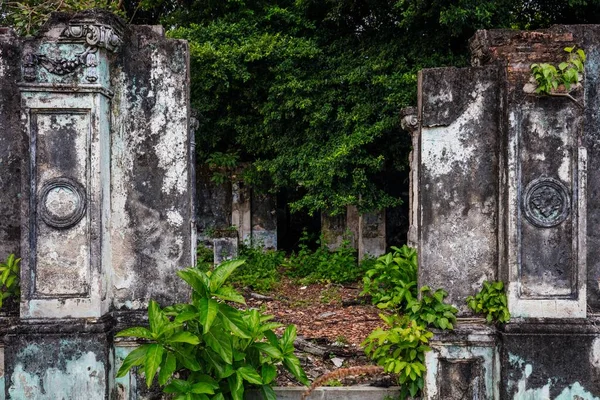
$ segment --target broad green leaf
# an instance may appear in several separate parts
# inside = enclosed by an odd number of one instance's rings
[[[269,323],[262,324],[260,327],[260,332],[264,332],[268,330],[273,330],[283,326],[283,324],[276,322],[267,322]]]
[[[134,337],[148,339],[153,339],[153,335],[152,334],[148,329],[141,327],[134,327],[126,329],[125,329],[119,332],[114,336],[119,337]]]
[[[214,391],[213,386],[207,383],[203,382],[201,382],[193,384],[190,391],[193,393],[198,394],[214,394]]]
[[[150,345],[148,343],[137,348],[130,352],[124,360],[122,364],[117,373],[117,378],[125,376],[129,371],[132,367],[142,365],[145,359],[147,351]]]
[[[262,385],[263,383],[261,377],[257,371],[253,368],[249,366],[245,366],[237,369],[236,372],[238,374],[246,381],[256,385]]]
[[[219,305],[214,299],[203,298],[198,301],[199,320],[203,327],[203,333],[206,334],[210,329],[218,313]]]
[[[279,341],[277,337],[273,331],[265,331],[264,334],[270,344],[278,348],[280,347]]]
[[[216,292],[223,284],[230,275],[240,266],[245,263],[245,260],[241,260],[233,260],[227,261],[221,264],[215,269],[210,277],[210,289],[211,293]]]
[[[230,387],[231,393],[233,400],[243,400],[243,392],[244,390],[243,385],[243,381],[240,375],[236,374],[234,374],[227,378]]]
[[[193,319],[198,318],[198,313],[195,307],[191,306],[194,309],[189,309],[181,312],[175,317],[174,322],[177,323],[181,323],[186,322]]]
[[[296,338],[296,326],[294,325],[289,325],[284,332],[281,340],[284,353],[293,353],[294,349],[294,342]]]
[[[146,381],[147,387],[150,387],[157,371],[162,361],[163,352],[164,350],[162,346],[158,344],[150,344],[147,351],[145,363],[145,371]]]
[[[230,301],[242,304],[246,304],[244,297],[238,293],[235,289],[227,286],[222,286],[213,293],[214,296],[226,301]]]
[[[181,332],[179,332],[175,334],[168,339],[168,342],[173,343],[186,343],[194,345],[196,345],[200,343],[200,339],[196,336],[189,332],[185,331]]]
[[[215,369],[218,379],[222,379],[226,378],[234,373],[234,371],[230,363],[225,363],[221,356],[209,349],[205,349],[202,353],[202,358],[205,362],[209,364]]]
[[[186,393],[190,391],[192,386],[190,382],[184,380],[178,379],[173,379],[170,384],[166,386],[163,390],[166,393]]]
[[[273,344],[262,342],[258,342],[253,344],[253,346],[271,357],[278,359],[279,359],[284,356],[283,355],[279,348],[272,345]]]
[[[233,353],[231,336],[218,327],[213,326],[211,330],[204,335],[204,339],[207,345],[221,357],[225,363],[230,364],[233,362]]]
[[[193,354],[190,354],[186,352],[179,351],[175,353],[175,355],[180,364],[191,371],[197,371],[201,370],[201,366],[198,361],[194,356]]]
[[[283,361],[284,367],[301,383],[308,386],[310,383],[303,370],[298,359],[295,355],[286,355]]]
[[[260,389],[261,392],[264,400],[277,400],[277,398],[276,394],[273,389],[270,385],[262,385]]]
[[[174,373],[176,369],[176,359],[173,353],[167,352],[160,367],[160,369],[158,377],[158,381],[161,386],[164,386]]]
[[[160,330],[162,329],[166,322],[161,309],[157,302],[150,300],[148,307],[148,316],[151,334],[157,335]]]
[[[261,371],[262,381],[263,381],[265,385],[269,385],[276,378],[277,374],[277,368],[272,364],[263,364],[261,367]]]
[[[225,304],[219,304],[218,309],[218,313],[221,318],[224,328],[230,331],[235,335],[241,338],[247,339],[251,336],[247,333],[245,323],[241,315],[240,311],[229,306]]]
[[[191,268],[186,269],[177,271],[178,276],[191,286],[193,290],[202,296],[209,296],[209,280],[204,273]]]

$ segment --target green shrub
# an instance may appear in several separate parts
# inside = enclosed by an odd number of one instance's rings
[[[482,314],[486,315],[486,319],[488,323],[496,322],[507,323],[510,319],[510,313],[507,304],[507,298],[504,289],[504,285],[502,281],[494,282],[484,281],[482,290],[475,296],[469,296],[466,300],[468,307],[476,313]]]
[[[0,309],[5,301],[11,298],[19,302],[20,294],[20,263],[21,259],[16,257],[14,254],[10,254],[4,262],[0,263]]]
[[[264,250],[262,244],[251,245],[245,242],[240,248],[238,259],[242,259],[246,262],[232,274],[231,282],[243,286],[248,286],[258,292],[269,292],[279,282],[280,278],[279,268],[283,263],[285,259],[285,255],[283,251],[269,250]]]
[[[389,315],[379,314],[389,329],[376,328],[363,343],[366,353],[387,371],[399,374],[398,381],[401,386],[401,397],[414,396],[423,388],[425,368],[424,364],[425,352],[429,350],[428,341],[434,334],[428,328],[433,327],[444,330],[450,330],[455,327],[457,308],[443,302],[448,293],[441,289],[433,290],[424,285],[420,290],[420,299],[417,295],[417,282],[418,272],[416,251],[404,245],[402,248],[392,247],[393,252],[378,258],[376,263],[366,272],[363,281],[363,295],[368,294],[372,296],[372,300],[379,308],[403,315]]]
[[[398,381],[401,386],[401,397],[406,398],[409,394],[414,397],[423,387],[425,371],[425,352],[431,349],[427,346],[429,339],[434,335],[425,326],[405,316],[398,316],[394,315],[388,316],[379,314],[389,329],[376,328],[362,344],[365,348],[365,353],[380,365],[384,367],[385,372],[398,374]]]
[[[276,399],[271,385],[277,374],[277,365],[282,364],[300,383],[307,384],[308,380],[294,352],[295,329],[294,325],[289,325],[280,339],[272,330],[282,325],[268,321],[273,317],[262,314],[257,310],[241,311],[230,306],[225,302],[245,303],[244,298],[233,289],[223,285],[228,278],[244,261],[236,260],[226,262],[207,273],[191,268],[179,271],[178,275],[192,287],[191,303],[179,304],[162,309],[152,300],[148,307],[149,328],[135,327],[121,331],[115,336],[139,338],[149,342],[134,350],[126,357],[117,374],[121,378],[134,366],[142,369],[146,379],[146,383],[149,387],[156,377],[164,392],[174,394],[176,399],[226,399],[243,400],[246,387],[257,386],[265,399]]]
[[[409,318],[416,321],[425,326],[433,326],[436,328],[444,330],[452,330],[456,321],[456,313],[459,311],[453,306],[443,302],[448,293],[442,289],[438,289],[433,292],[427,285],[420,288],[421,295],[421,299],[413,299],[407,303],[405,311]]]
[[[400,248],[396,247],[392,247],[393,252],[387,254],[378,258],[371,268],[367,270],[363,279],[363,290],[361,295],[370,295],[374,304],[383,309],[403,309],[408,303],[417,297],[417,254],[415,250],[405,245]]]
[[[197,248],[196,268],[202,271],[208,271],[212,266],[214,262],[214,253],[213,249],[206,246],[200,243]]]
[[[532,64],[530,68],[533,77],[537,83],[536,93],[549,95],[559,88],[560,85],[563,85],[566,91],[570,91],[571,85],[577,85],[582,78],[584,71],[584,63],[586,59],[585,52],[581,49],[575,50],[575,47],[567,47],[563,50],[569,54],[567,61],[559,63],[558,67],[547,63]]]
[[[291,255],[286,265],[288,267],[287,274],[292,277],[301,279],[303,283],[325,282],[340,283],[354,282],[360,278],[365,270],[362,263],[357,263],[357,257],[356,250],[351,247],[350,239],[344,239],[340,247],[333,251],[329,250],[322,236],[317,242],[318,247],[314,251],[310,249],[308,236],[305,231],[301,239],[298,252]]]

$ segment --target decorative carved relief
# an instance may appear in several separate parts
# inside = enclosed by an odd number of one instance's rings
[[[401,120],[401,127],[405,130],[411,133],[411,134],[415,132],[418,128],[419,123],[417,115],[417,111],[415,107],[406,107],[401,110],[400,114]]]
[[[83,218],[86,208],[86,197],[85,190],[79,183],[72,179],[64,177],[49,180],[45,183],[40,191],[38,199],[38,208],[39,214],[43,221],[49,226],[60,229],[64,229],[69,228],[75,225]]]
[[[99,24],[80,22],[82,23],[75,23],[65,28],[61,35],[61,38],[76,39],[84,39],[89,46],[99,48],[103,48],[114,52],[120,45],[122,43],[121,32],[115,27]]]
[[[471,66],[475,67],[484,65],[488,63],[491,59],[490,44],[489,35],[487,30],[478,30],[473,37],[469,40],[469,44],[471,56]]]
[[[82,67],[87,67],[86,76],[86,80],[91,83],[96,82],[98,78],[97,69],[97,58],[96,54],[99,49],[105,49],[114,52],[122,43],[122,27],[115,27],[107,25],[94,23],[93,21],[79,21],[72,22],[65,28],[61,34],[61,39],[71,41],[79,41],[87,43],[86,49],[81,53],[77,54],[71,59],[66,58],[54,59],[42,54],[26,54],[23,59],[23,79],[30,82],[36,80],[36,66],[40,65],[49,72],[56,75],[63,76],[71,73]]]
[[[547,228],[559,225],[567,218],[570,212],[570,202],[567,188],[558,180],[551,178],[538,178],[529,183],[525,191],[523,198],[523,207],[525,216],[528,221],[535,226],[542,228]]]

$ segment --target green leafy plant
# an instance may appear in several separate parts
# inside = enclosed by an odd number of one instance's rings
[[[192,288],[191,302],[187,304],[177,304],[163,309],[154,301],[150,301],[148,308],[149,327],[133,327],[120,332],[115,336],[139,338],[149,342],[132,351],[125,359],[116,376],[123,377],[133,366],[142,369],[149,387],[156,378],[165,393],[173,393],[176,400],[191,399],[242,400],[246,387],[257,386],[265,399],[274,400],[276,396],[270,385],[277,375],[277,365],[281,364],[301,383],[308,384],[308,380],[294,352],[295,327],[290,324],[279,339],[272,330],[282,325],[270,321],[271,316],[261,314],[257,310],[241,311],[230,306],[226,302],[245,303],[244,298],[232,288],[223,284],[244,260],[227,261],[207,273],[194,268],[179,271],[178,275]]]
[[[423,325],[405,316],[398,316],[394,315],[388,316],[379,314],[389,329],[376,328],[362,344],[365,348],[365,353],[379,364],[384,367],[385,372],[399,374],[398,380],[401,385],[401,397],[406,398],[409,394],[414,397],[423,387],[424,383],[425,363],[425,352],[430,350],[428,343],[433,334]]]
[[[200,243],[197,248],[196,268],[203,271],[208,271],[211,267],[214,261],[214,253],[213,249],[206,246]]]
[[[398,373],[401,387],[401,397],[414,396],[423,388],[425,367],[424,362],[425,352],[430,349],[426,344],[433,334],[428,328],[433,327],[443,330],[453,330],[456,322],[457,308],[444,302],[447,292],[442,289],[433,290],[425,285],[417,292],[417,280],[418,272],[416,251],[404,245],[402,248],[392,248],[393,251],[379,258],[372,268],[367,271],[363,280],[363,295],[368,294],[372,296],[372,300],[379,308],[392,311],[403,315],[380,315],[389,329],[378,328],[364,341],[365,352],[388,372]]]
[[[239,259],[242,259],[246,262],[231,275],[231,282],[240,286],[248,286],[258,292],[269,292],[279,281],[279,274],[278,270],[285,260],[285,253],[280,251],[264,249],[261,243],[250,244],[245,242],[240,248]]]
[[[342,283],[353,282],[359,279],[364,272],[363,264],[358,262],[356,251],[351,245],[350,241],[347,237],[342,241],[341,246],[334,250],[330,251],[322,235],[317,242],[317,248],[313,251],[310,247],[308,234],[304,232],[301,238],[298,252],[292,254],[286,264],[287,270],[287,274],[292,277],[301,279],[301,282],[307,284],[317,282],[323,282]]]
[[[504,285],[502,281],[492,282],[484,281],[482,290],[474,296],[469,296],[466,300],[468,307],[476,313],[482,314],[486,315],[486,319],[488,323],[496,322],[507,323],[510,319],[510,313],[507,304],[507,298],[504,289]]]
[[[575,49],[575,47],[567,47],[563,50],[569,54],[567,61],[559,63],[558,67],[547,63],[535,63],[531,65],[531,73],[537,84],[536,93],[549,95],[556,91],[562,85],[567,92],[570,90],[572,85],[577,85],[581,79],[584,69],[584,63],[586,59],[585,52],[581,49]]]
[[[20,296],[20,263],[21,259],[16,257],[14,254],[10,254],[4,262],[0,263],[0,308],[7,299],[12,298],[18,300]]]
[[[370,295],[374,304],[383,309],[393,308],[394,309],[400,309],[417,297],[417,274],[418,268],[416,251],[405,245],[400,248],[396,247],[392,247],[392,252],[378,258],[376,262],[365,274],[363,278],[363,290],[361,295]]]
[[[412,319],[426,326],[433,326],[439,329],[446,330],[452,330],[456,321],[456,313],[459,311],[453,306],[443,302],[448,293],[442,289],[432,290],[426,285],[420,288],[421,296],[420,300],[414,299],[410,300],[406,307],[406,314]]]
[[[212,171],[211,181],[217,184],[222,184],[231,179],[232,178],[234,169],[238,166],[239,156],[238,152],[229,152],[225,153],[216,151],[209,155],[206,161],[206,163]]]

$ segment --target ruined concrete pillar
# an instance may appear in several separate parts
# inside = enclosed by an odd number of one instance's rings
[[[381,210],[368,213],[361,214],[359,219],[358,240],[358,259],[361,260],[368,256],[374,257],[378,257],[384,254],[386,249],[386,217],[385,210]]]
[[[418,116],[419,125],[418,194],[416,198],[419,258],[419,285],[445,289],[449,294],[447,300],[461,310],[455,331],[436,334],[431,343],[432,351],[426,354],[427,370],[424,399],[594,398],[600,391],[598,312],[600,308],[600,260],[598,246],[600,235],[594,225],[600,221],[600,199],[597,194],[600,175],[599,105],[600,101],[600,53],[597,46],[600,36],[599,26],[563,26],[540,32],[480,31],[471,41],[473,68],[444,68],[424,70],[420,73]],[[535,63],[559,64],[567,59],[564,49],[575,47],[586,50],[585,78],[567,91],[539,95],[535,93],[535,80],[531,82],[531,65]],[[508,324],[486,325],[466,307],[465,298],[480,291],[484,280],[505,282],[511,319]]]
[[[277,204],[275,196],[268,194],[260,194],[253,190],[251,197],[252,201],[251,208],[251,230],[252,241],[254,245],[260,245],[266,249],[277,249]]]
[[[347,225],[347,214],[345,213],[333,216],[326,213],[327,212],[321,212],[321,232],[326,243],[330,250],[334,250],[340,247],[344,238],[344,236],[348,228]]]
[[[401,127],[411,135],[412,143],[412,149],[409,155],[410,176],[409,185],[409,229],[407,237],[407,245],[418,250],[418,199],[419,189],[418,191],[419,177],[420,136],[419,123],[417,113],[417,108],[413,107],[407,107],[402,109],[400,113],[401,121]]]
[[[114,377],[120,361],[136,343],[114,342],[113,332],[142,321],[150,298],[167,305],[186,299],[189,293],[176,275],[177,269],[194,264],[195,243],[192,139],[188,128],[189,100],[188,54],[187,43],[165,39],[162,27],[128,27],[116,16],[102,11],[86,11],[75,15],[55,14],[36,38],[22,39],[4,29],[0,30],[0,128],[1,158],[3,192],[0,213],[20,205],[20,226],[0,229],[0,250],[19,252],[22,258],[20,315],[0,322],[0,330],[6,338],[1,356],[0,398],[25,399],[108,399],[120,391],[129,398],[137,398],[135,386],[124,384],[138,379],[132,374],[118,381]],[[15,233],[20,237],[20,246],[15,245]]]
[[[237,227],[239,240],[244,241],[250,241],[252,232],[252,217],[251,206],[252,204],[251,189],[242,182],[234,182],[232,185],[232,204],[231,225]]]
[[[377,257],[385,253],[386,247],[386,231],[385,210],[376,211],[369,213],[360,214],[356,206],[347,206],[345,213],[334,216],[329,215],[326,213],[321,213],[321,231],[329,249],[334,250],[338,248],[342,245],[343,240],[350,240],[350,246],[357,250],[359,260],[363,259],[367,256]]]

